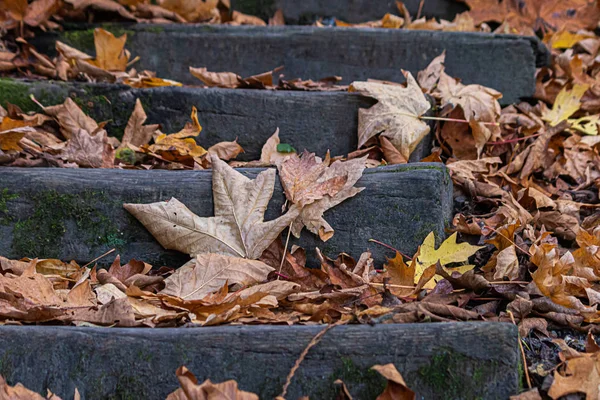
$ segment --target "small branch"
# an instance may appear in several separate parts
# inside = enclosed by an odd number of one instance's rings
[[[414,289],[415,287],[414,285],[412,286],[399,285],[391,284],[373,283],[367,283],[372,286],[383,287],[399,288],[404,289]]]
[[[316,334],[312,340],[308,344],[302,352],[287,376],[282,392],[278,397],[283,399],[286,395],[292,379],[299,367],[302,362],[305,358],[311,348],[318,344],[324,335],[331,329],[339,325],[345,324],[349,321],[343,321],[341,320],[333,324],[326,326],[323,330]]]
[[[528,367],[527,363],[523,346],[521,341],[521,337],[522,336],[518,335],[519,341],[519,346],[524,366],[524,370],[526,379],[529,389],[532,389],[532,386],[529,374]],[[512,322],[515,326],[517,326],[512,311],[508,310],[508,315],[509,315]]]
[[[450,122],[465,123],[469,125],[470,121],[462,119],[448,118],[444,117],[422,116],[418,116],[413,114],[407,113],[402,113],[400,112],[396,114],[412,117],[417,119],[443,121]],[[475,122],[480,123],[484,125],[493,126],[500,126],[500,124],[495,122],[487,122],[477,121]]]
[[[491,142],[487,142],[486,145],[500,145],[514,143],[532,138],[534,138],[542,135],[544,133],[539,133],[537,134],[531,135],[519,138],[511,139],[503,141]]]
[[[106,256],[110,254],[116,250],[117,249],[113,248],[112,249],[108,251],[100,256],[91,261],[83,266],[82,268],[84,268]]]

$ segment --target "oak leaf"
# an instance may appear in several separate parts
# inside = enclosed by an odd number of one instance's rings
[[[451,273],[455,271],[463,273],[474,268],[474,265],[466,265],[456,268],[446,268],[445,266],[452,263],[462,263],[468,261],[468,258],[473,255],[484,246],[474,246],[467,243],[456,243],[457,233],[453,234],[442,243],[438,249],[435,248],[435,236],[432,231],[425,239],[420,247],[420,252],[417,258],[417,263],[415,273],[415,283],[417,283],[425,270],[431,266],[439,262],[446,272]],[[436,285],[431,281],[424,286],[426,288],[432,288]]]
[[[430,127],[420,119],[431,107],[411,73],[404,72],[407,82],[407,86],[395,85],[371,82],[353,82],[349,90],[377,99],[378,103],[368,109],[359,109],[358,148],[362,146],[372,137],[380,133],[389,139],[400,152],[404,158],[408,160],[411,154],[419,143],[430,132]]]
[[[180,268],[172,275],[165,280],[166,287],[160,293],[179,297],[185,300],[199,300],[218,290],[226,284],[252,285],[266,279],[273,268],[260,261],[211,253],[205,253],[197,256]]]
[[[149,204],[127,204],[123,206],[138,219],[165,248],[177,250],[195,256],[200,253],[215,253],[257,259],[262,253],[299,214],[299,208],[294,206],[284,215],[272,221],[264,222],[263,217],[274,190],[275,170],[271,169],[262,172],[253,180],[249,179],[226,164],[215,156],[210,156],[213,167],[213,195],[215,211],[215,217],[199,217],[191,212],[185,205],[174,198],[168,201]]]

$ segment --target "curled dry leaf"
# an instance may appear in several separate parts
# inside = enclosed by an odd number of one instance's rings
[[[420,87],[410,73],[404,72],[408,87],[372,82],[353,82],[349,90],[377,99],[378,103],[370,108],[359,110],[358,147],[362,146],[372,137],[380,133],[391,141],[405,159],[409,159],[411,154],[423,138],[429,133],[430,129],[428,125],[419,118],[432,107],[423,94]]]
[[[213,168],[213,195],[215,207],[215,216],[202,218],[194,214],[183,204],[174,198],[169,201],[149,204],[125,204],[125,208],[141,222],[165,248],[177,250],[195,256],[200,253],[215,253],[257,259],[262,253],[299,214],[299,209],[294,206],[284,215],[275,220],[267,222],[263,221],[265,211],[272,196],[275,182],[275,170],[271,169],[261,172],[256,179],[252,180],[239,173],[215,156],[211,156]]]
[[[231,380],[216,384],[207,379],[202,384],[198,384],[196,377],[184,366],[177,369],[176,374],[181,387],[167,396],[167,400],[207,400],[216,399],[247,400],[259,400],[258,396],[252,393],[239,390],[236,381]]]
[[[341,189],[333,196],[326,196],[302,208],[299,216],[294,222],[292,226],[292,233],[298,238],[304,226],[311,232],[318,235],[322,241],[327,241],[334,235],[334,230],[324,218],[324,212],[339,204],[345,200],[354,196],[361,192],[364,188],[353,187],[361,177],[365,167],[366,155],[365,157],[346,161],[336,161],[324,172],[320,179],[323,183],[335,177],[343,176],[347,176],[345,183]]]
[[[376,371],[388,380],[387,385],[383,393],[377,397],[377,400],[415,400],[416,396],[415,392],[408,388],[403,378],[394,365],[390,363],[385,365],[374,365],[371,369]]]
[[[214,155],[223,160],[228,160],[235,159],[239,154],[244,152],[243,148],[238,144],[236,139],[235,141],[225,142],[221,142],[214,145],[208,148],[208,154]]]

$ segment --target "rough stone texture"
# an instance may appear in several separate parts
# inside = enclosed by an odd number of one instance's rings
[[[200,82],[189,73],[189,66],[206,67],[211,71],[230,71],[246,76],[264,72],[283,65],[283,73],[289,78],[317,79],[338,74],[346,84],[356,80],[376,79],[403,82],[402,68],[416,74],[445,50],[447,72],[469,84],[474,83],[494,88],[505,94],[501,102],[508,104],[534,94],[536,63],[547,61],[547,53],[536,38],[518,36],[475,33],[400,30],[386,30],[374,28],[325,28],[294,26],[272,27],[209,25],[110,25],[104,27],[118,34],[128,33],[128,47],[133,54],[141,57],[135,68],[156,71],[159,76],[192,84]],[[58,39],[89,53],[93,53],[93,30],[83,24],[61,33],[49,33],[36,38],[35,45],[47,52],[54,51],[55,40]]]
[[[87,113],[98,121],[108,121],[106,128],[114,136],[121,138],[130,115],[134,108],[136,98],[140,99],[148,116],[148,123],[160,123],[164,133],[178,132],[189,119],[192,106],[196,106],[203,131],[197,138],[198,143],[207,148],[219,142],[237,140],[246,151],[238,156],[237,160],[256,160],[260,158],[262,146],[279,126],[282,143],[289,143],[299,151],[306,149],[323,157],[329,149],[332,155],[345,155],[357,149],[358,109],[371,107],[377,101],[354,93],[338,92],[312,92],[213,89],[170,87],[143,89],[133,89],[124,85],[95,84],[14,80],[2,79],[0,83],[0,105],[15,103],[25,111],[38,111],[39,107],[28,97],[31,93],[45,106],[63,103],[66,97],[70,97]],[[431,134],[412,154],[411,161],[418,161],[430,154]]]
[[[174,196],[200,216],[214,216],[211,187],[212,171],[167,171],[3,168],[0,177],[0,204],[7,205],[0,213],[0,255],[11,258],[29,257],[71,259],[85,263],[114,247],[124,259],[137,258],[155,266],[166,265],[177,268],[190,257],[177,252],[164,250],[137,220],[122,208],[123,203],[148,203],[167,200]],[[452,184],[444,165],[432,163],[416,163],[402,166],[390,166],[367,170],[356,186],[367,188],[362,192],[325,213],[325,219],[337,230],[332,239],[324,243],[314,235],[305,231],[298,244],[306,248],[312,264],[315,260],[313,248],[317,245],[326,255],[335,256],[342,251],[356,257],[370,248],[379,266],[385,261],[384,255],[394,256],[388,251],[367,241],[371,238],[378,239],[402,251],[412,254],[428,233],[434,231],[438,238],[443,238],[445,225],[450,219],[452,204]],[[284,201],[282,189],[277,182],[274,195],[266,215],[267,221],[278,216]],[[260,169],[241,169],[243,173],[252,178],[258,173]]]
[[[237,380],[241,389],[258,393],[262,399],[274,398],[281,390],[287,374],[302,351],[323,326],[235,326],[191,329],[179,328],[158,329],[35,327],[1,326],[0,331],[0,373],[12,384],[19,382],[43,394],[47,388],[63,398],[72,398],[76,386],[84,399],[162,399],[179,386],[174,371],[181,365],[187,366],[201,382],[208,378],[217,383],[229,379]],[[503,400],[518,392],[519,370],[518,336],[516,328],[510,324],[473,322],[428,324],[339,326],[327,333],[319,344],[311,349],[293,379],[287,398],[295,399],[305,394],[315,399],[334,399],[333,381],[341,377],[355,399],[375,399],[385,386],[385,380],[369,369],[372,365],[394,363],[419,399],[471,399]]]
[[[395,0],[301,0],[232,0],[232,9],[248,14],[256,15],[266,20],[274,14],[277,9],[282,9],[287,24],[311,24],[319,17],[334,17],[347,22],[355,23],[381,19],[387,13],[400,15]],[[469,9],[466,5],[453,0],[427,0],[423,2],[419,0],[404,0],[403,2],[413,18],[419,13],[420,2],[423,4],[420,16],[435,17],[450,20],[454,19],[455,15]]]

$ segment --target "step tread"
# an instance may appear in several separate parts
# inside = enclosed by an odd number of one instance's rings
[[[242,390],[258,393],[261,398],[274,398],[281,390],[287,374],[302,351],[323,326],[233,326],[194,329],[176,328],[155,329],[40,327],[1,326],[0,331],[0,370],[10,383],[20,382],[33,390],[45,393],[47,387],[62,398],[70,398],[76,386],[84,399],[119,398],[163,399],[178,386],[174,371],[181,365],[187,366],[201,382],[209,377],[214,383],[235,378]],[[335,378],[342,378],[356,399],[376,398],[386,382],[368,371],[373,364],[394,363],[418,398],[489,399],[505,399],[518,391],[518,370],[519,358],[517,329],[511,324],[475,322],[456,323],[404,324],[339,326],[330,330],[316,346],[312,348],[294,377],[288,395],[291,400],[305,394],[316,399],[334,398],[329,391]]]
[[[9,258],[29,257],[71,259],[86,263],[115,246],[125,260],[136,258],[157,266],[180,267],[190,257],[174,251],[164,250],[139,222],[123,209],[123,203],[150,203],[175,197],[201,217],[213,216],[212,184],[212,171],[165,171],[28,168],[3,168],[0,177],[0,194],[6,196],[7,212],[0,212],[0,254]],[[324,217],[336,230],[333,238],[324,243],[315,236],[305,231],[297,244],[306,247],[310,262],[315,265],[314,247],[319,247],[326,255],[335,256],[342,251],[357,258],[369,248],[379,266],[394,254],[367,241],[372,238],[380,240],[412,255],[430,231],[434,231],[441,239],[452,212],[452,183],[445,166],[431,162],[368,169],[356,186],[366,188],[363,192],[326,212]],[[285,198],[277,179],[274,195],[266,214],[266,221],[278,217]],[[261,169],[243,169],[238,170],[253,179]]]
[[[134,56],[142,57],[135,68],[157,71],[158,76],[193,84],[199,83],[189,72],[189,67],[206,67],[211,71],[231,71],[246,77],[284,65],[283,74],[289,78],[318,79],[334,75],[341,76],[345,83],[372,78],[399,82],[404,81],[401,69],[407,70],[414,74],[423,69],[437,56],[446,51],[446,73],[461,79],[467,84],[475,83],[494,88],[503,93],[503,102],[509,104],[534,93],[536,63],[547,59],[547,53],[535,38],[477,33],[347,28],[323,28],[299,26],[270,27],[211,25],[181,25],[169,26],[147,25],[122,25],[116,31],[112,25],[106,28],[119,33],[128,32],[128,46]],[[36,45],[45,51],[52,52],[56,38],[89,53],[93,53],[93,29],[59,32],[36,37]]]

